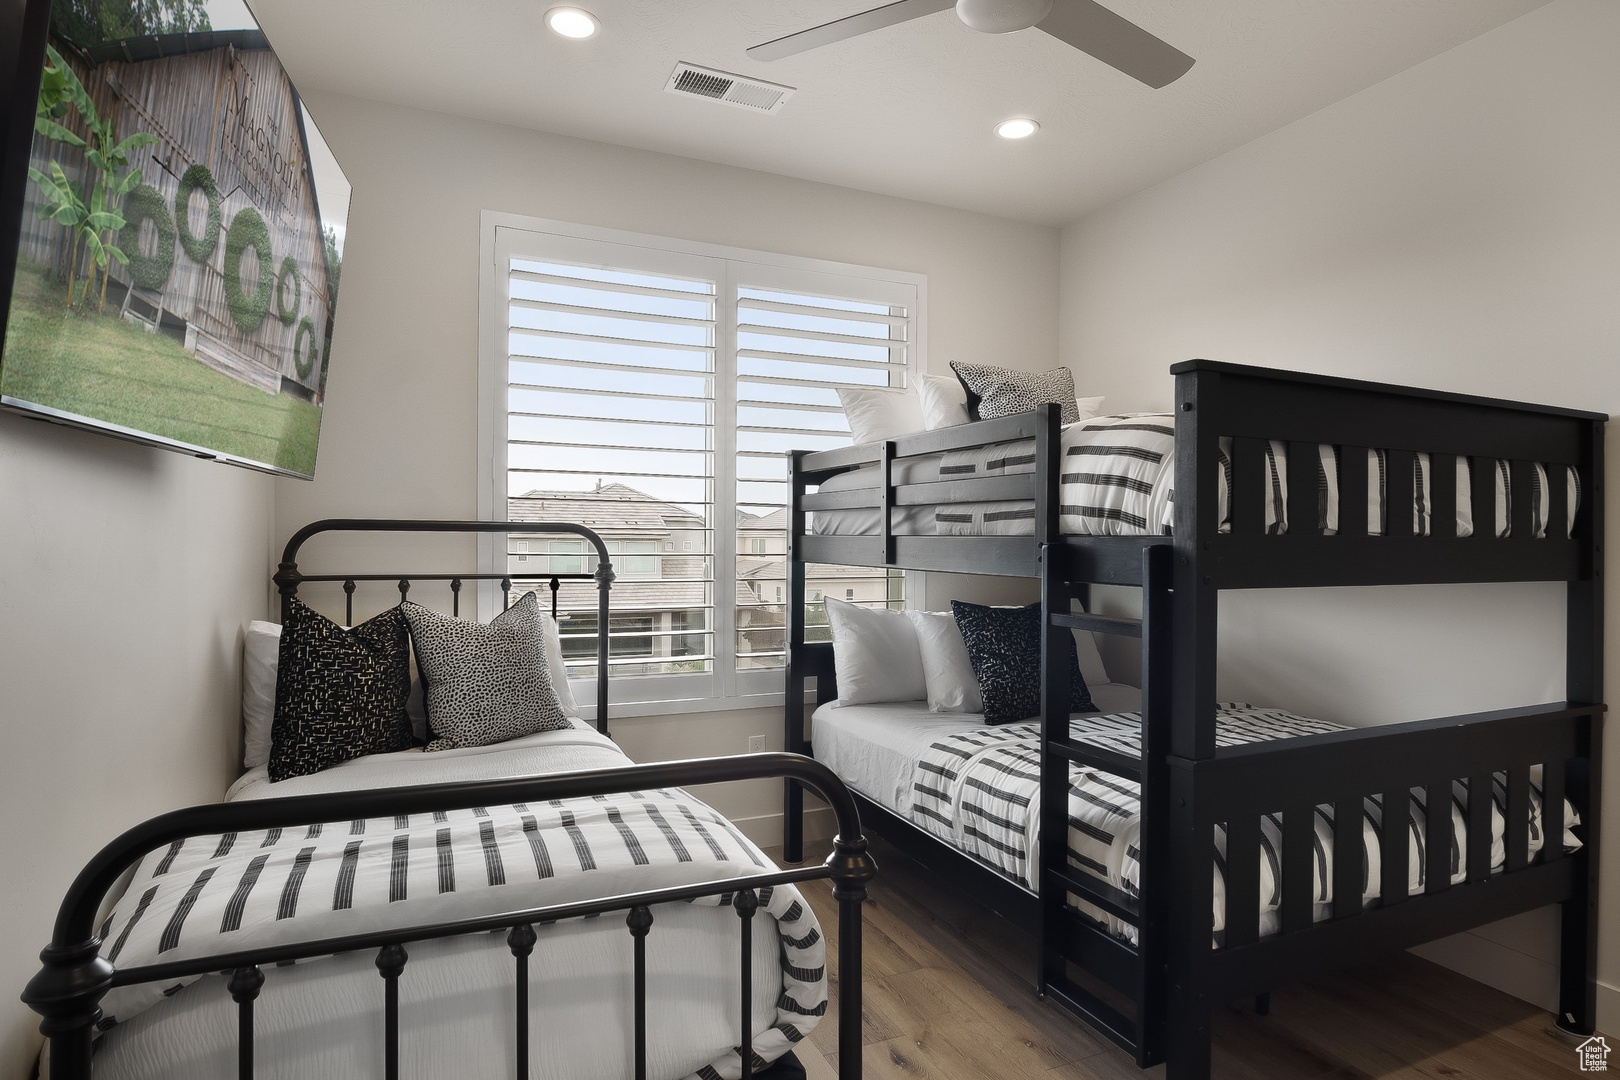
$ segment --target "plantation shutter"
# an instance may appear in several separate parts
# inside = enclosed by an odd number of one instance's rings
[[[576,521],[602,534],[619,573],[611,594],[610,657],[614,700],[667,700],[780,694],[785,650],[787,450],[847,446],[851,437],[836,393],[840,386],[905,388],[914,342],[917,285],[581,237],[503,228],[497,231],[496,266],[504,294],[498,332],[504,337],[495,454],[507,515],[512,520]],[[578,573],[595,565],[585,542],[574,538],[512,537],[504,554],[515,597],[532,587],[549,607],[548,573]],[[592,582],[563,582],[557,595],[565,657],[578,696],[589,691],[595,672],[596,594]],[[877,569],[812,567],[811,637],[826,636],[822,592],[871,605],[900,606],[904,577]]]
[[[787,519],[787,450],[828,449],[851,444],[850,430],[838,397],[839,387],[907,388],[915,290],[878,282],[767,267],[745,266],[736,269],[736,491],[738,528],[735,633],[736,665],[743,681],[749,671],[780,668],[785,663],[785,619]],[[807,572],[807,637],[828,641],[823,594],[870,606],[903,607],[904,575],[878,568],[816,565]]]

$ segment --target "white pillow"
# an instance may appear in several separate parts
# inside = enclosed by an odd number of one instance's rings
[[[1091,632],[1083,630],[1075,630],[1074,635],[1079,666],[1083,677],[1088,686],[1105,684],[1111,682],[1100,654],[1095,635]]]
[[[920,400],[916,391],[881,388],[844,388],[837,389],[855,443],[864,443],[885,441],[924,430],[923,414]]]
[[[1076,398],[1075,403],[1078,416],[1077,423],[1082,423],[1101,414],[1101,410],[1105,400],[1105,396],[1097,396],[1093,397]]]
[[[959,380],[954,377],[930,375],[920,375],[917,384],[926,431],[969,423],[966,393]]]
[[[917,632],[904,612],[867,608],[828,597],[824,600],[831,631],[839,705],[924,700],[928,695]]]
[[[983,713],[983,701],[967,650],[953,614],[949,612],[909,611],[905,613],[912,622],[918,638],[925,678],[929,711],[941,713]]]
[[[275,707],[275,695],[279,666],[280,624],[255,620],[248,623],[244,636],[244,659],[242,689],[243,737],[243,766],[249,769],[266,764],[269,756]],[[580,717],[579,708],[568,684],[558,624],[548,613],[541,612],[545,649],[553,687],[563,713],[572,718]],[[412,685],[406,708],[418,740],[425,740],[426,722],[423,685],[417,671],[412,649]]]
[[[546,612],[541,612],[541,618],[545,650],[552,684],[564,715],[577,719],[580,715],[580,711],[569,685],[567,671],[562,651],[558,621]]]
[[[255,620],[248,623],[244,634],[242,693],[243,737],[243,766],[250,769],[268,763],[275,706],[275,695],[279,664],[281,625],[264,621]]]

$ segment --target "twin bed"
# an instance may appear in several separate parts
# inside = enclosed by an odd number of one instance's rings
[[[818,757],[850,785],[867,826],[956,881],[966,893],[1041,933],[1037,988],[1150,1065],[1167,1061],[1170,1080],[1208,1080],[1210,1010],[1321,968],[1420,943],[1546,904],[1562,905],[1560,1026],[1590,1034],[1595,1012],[1596,838],[1602,704],[1602,415],[1196,360],[1174,367],[1176,413],[1102,418],[1061,426],[1058,405],[792,458],[785,748]],[[1412,723],[1351,729],[1278,710],[1216,701],[1219,590],[1496,581],[1561,581],[1567,588],[1566,701]],[[816,563],[1024,576],[1041,580],[1041,714],[1030,722],[988,726],[981,715],[929,713],[927,703],[840,704],[833,645],[806,640],[806,569]],[[1075,633],[1116,633],[1142,640],[1142,690],[1091,679],[1098,712],[1070,714],[1067,641]],[[1094,583],[1140,588],[1142,619],[1103,618],[1076,608]],[[786,802],[788,861],[800,852],[803,799],[790,781]]]
[[[570,715],[565,726],[487,745],[362,755],[317,772],[271,782],[265,764],[244,773],[221,804],[177,811],[135,827],[104,849],[73,884],[25,1000],[43,1015],[51,1080],[141,1078],[450,1076],[719,1078],[803,1076],[791,1048],[815,1027],[830,1006],[825,937],[795,883],[830,876],[839,905],[840,1019],[849,1039],[839,1075],[860,1076],[860,903],[872,871],[852,803],[836,778],[816,762],[781,754],[636,766],[607,738],[605,710],[592,725]],[[841,840],[825,866],[780,871],[725,818],[680,786],[785,774],[811,784],[841,807]],[[302,575],[295,560],[302,542],[329,531],[571,532],[588,538],[601,556],[596,577],[604,609],[613,575],[602,541],[581,526],[547,523],[342,521],[316,523],[293,537],[276,578],[286,599],[307,581],[343,581],[351,604],[357,578],[398,580],[402,596],[417,582],[475,580],[503,575]]]

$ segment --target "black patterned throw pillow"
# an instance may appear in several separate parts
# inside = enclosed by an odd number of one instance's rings
[[[992,419],[1029,411],[1051,402],[1061,405],[1061,424],[1072,424],[1081,418],[1072,374],[1068,368],[1059,368],[1044,372],[1032,373],[988,365],[953,362],[951,367],[966,392],[968,413],[971,420]]]
[[[292,597],[287,604],[279,649],[276,694],[268,768],[271,782],[316,772],[358,756],[404,750],[414,743],[405,705],[410,688],[409,647],[406,622],[398,606],[348,630]]]
[[[983,698],[985,718],[994,725],[1037,717],[1041,711],[1041,606],[1037,604],[1021,607],[990,607],[952,600],[952,608]],[[1079,666],[1072,633],[1064,632],[1070,673],[1070,712],[1096,711]]]
[[[536,594],[530,591],[487,625],[453,618],[409,602],[403,604],[424,686],[430,751],[486,745],[544,731],[571,727],[552,684],[545,652],[543,622]]]

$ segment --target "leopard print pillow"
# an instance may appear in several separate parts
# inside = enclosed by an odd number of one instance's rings
[[[409,646],[405,620],[397,606],[351,629],[346,629],[292,597],[287,603],[279,648],[276,691],[268,769],[271,782],[319,771],[358,756],[408,749],[414,742],[405,706],[410,687]]]
[[[453,618],[409,602],[401,606],[409,626],[424,689],[430,751],[491,744],[539,732],[570,728],[551,681],[545,650],[543,622],[536,594],[530,591],[487,625]]]
[[[1059,368],[1037,374],[989,365],[952,362],[951,366],[966,392],[968,413],[972,420],[987,420],[1029,411],[1049,402],[1061,405],[1061,423],[1070,425],[1081,418],[1072,374],[1068,368]]]

